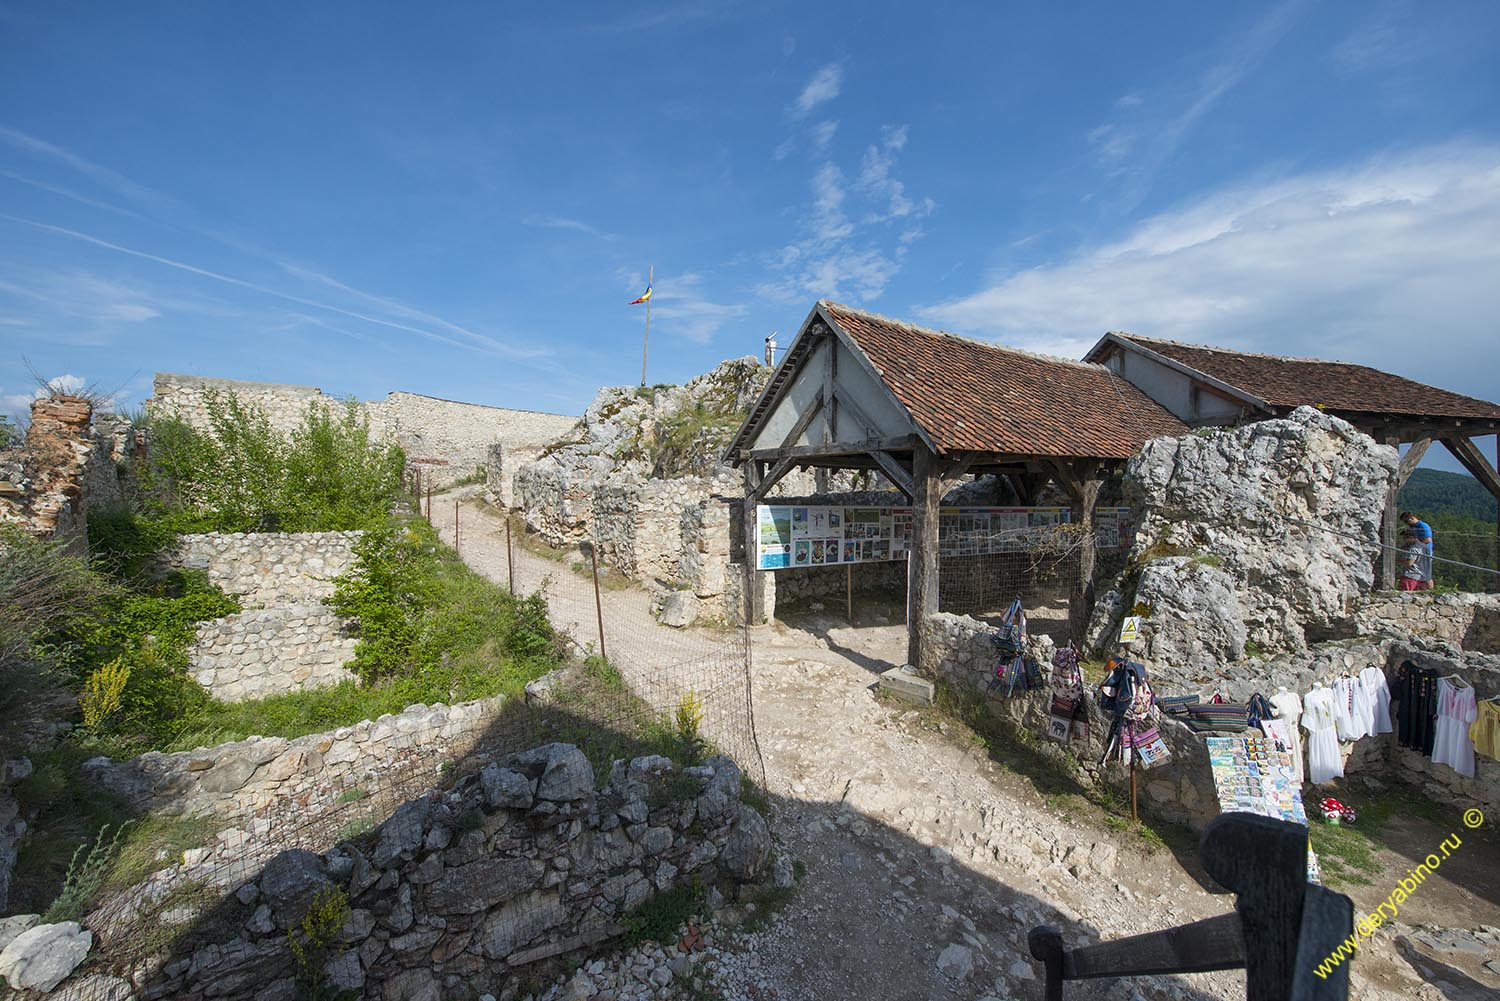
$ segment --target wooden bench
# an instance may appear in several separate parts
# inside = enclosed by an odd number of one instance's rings
[[[1045,965],[1045,1001],[1062,1001],[1064,982],[1074,980],[1246,969],[1246,1001],[1346,1001],[1350,956],[1323,977],[1314,972],[1353,932],[1353,905],[1348,897],[1307,882],[1307,827],[1247,813],[1227,813],[1210,822],[1200,841],[1201,863],[1214,880],[1237,895],[1236,912],[1174,928],[1074,949],[1064,949],[1061,931],[1051,926],[1034,927],[1027,938],[1032,955]]]

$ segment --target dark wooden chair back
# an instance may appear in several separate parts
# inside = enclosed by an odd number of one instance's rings
[[[1314,972],[1352,934],[1353,906],[1349,898],[1307,882],[1307,827],[1247,813],[1226,813],[1212,821],[1201,835],[1200,850],[1203,865],[1213,879],[1237,895],[1235,912],[1178,927],[1070,950],[1064,949],[1061,932],[1052,926],[1034,927],[1027,938],[1031,953],[1045,966],[1045,1001],[1062,1001],[1063,983],[1068,980],[1246,969],[1246,1001],[1346,1001],[1348,992],[1348,959],[1321,976]]]

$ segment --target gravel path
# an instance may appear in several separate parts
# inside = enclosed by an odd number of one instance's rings
[[[645,949],[596,961],[546,997],[616,999],[656,997],[949,999],[1040,998],[1040,985],[1024,941],[1028,929],[1039,923],[1059,924],[1072,945],[1190,922],[1229,910],[1231,898],[1206,891],[1170,852],[1108,829],[1096,817],[1060,816],[1023,780],[932,717],[873,696],[874,673],[905,647],[900,624],[855,629],[814,621],[807,630],[768,626],[753,631],[755,717],[782,849],[806,868],[797,893],[766,929],[750,935],[717,928],[713,947],[693,952]],[[633,588],[603,592],[606,642],[634,685],[652,663],[690,659],[724,634],[662,627],[653,620],[645,592]],[[545,589],[555,624],[585,644],[595,639],[593,592],[586,577],[515,547],[517,590]],[[1069,985],[1068,998],[1174,999],[1243,998],[1243,975],[1232,972]],[[1376,941],[1357,965],[1354,998],[1461,998],[1426,985],[1395,947]],[[468,564],[502,583],[506,580],[504,525],[495,511],[471,503],[461,508],[461,553]],[[435,521],[452,541],[452,500],[434,498]],[[733,906],[721,917],[730,925],[745,915]],[[706,985],[687,992],[684,980]]]

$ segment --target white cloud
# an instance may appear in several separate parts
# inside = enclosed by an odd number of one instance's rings
[[[702,284],[702,276],[694,272],[661,280],[654,285],[652,301],[654,317],[665,321],[664,330],[698,344],[707,344],[727,324],[748,314],[748,307],[743,304],[716,303],[703,297],[699,290]]]
[[[835,63],[820,68],[813,76],[789,109],[789,113],[795,118],[803,118],[815,108],[837,98],[841,92],[843,69],[841,64]]]
[[[1150,189],[1158,172],[1170,161],[1188,134],[1232,89],[1257,68],[1276,43],[1289,31],[1307,0],[1285,0],[1245,31],[1238,31],[1220,57],[1189,86],[1174,85],[1147,104],[1142,95],[1131,93],[1117,100],[1114,107],[1122,113],[1121,119],[1103,123],[1088,132],[1086,139],[1102,167],[1110,176],[1123,178],[1123,199],[1128,209],[1140,203]]]
[[[142,202],[155,202],[161,199],[160,195],[109,168],[86,159],[64,148],[14,129],[0,125],[0,141],[34,156],[52,160],[88,177],[121,195]]]
[[[72,395],[80,394],[90,388],[86,378],[70,373],[66,373],[46,379],[46,388],[38,387],[31,391],[19,393],[0,393],[0,408],[9,413],[24,418],[29,418],[32,402],[45,398],[53,394]],[[113,397],[102,397],[97,401],[101,409],[110,409],[118,404]]]
[[[897,273],[910,245],[925,233],[919,222],[936,208],[932,199],[908,196],[904,183],[895,176],[896,158],[909,141],[909,128],[905,125],[883,127],[879,140],[867,147],[853,180],[831,159],[822,160],[811,179],[812,201],[805,213],[804,237],[779,249],[768,262],[776,276],[756,286],[758,295],[791,304],[810,296],[856,301],[877,299]],[[830,138],[837,123],[825,122],[819,129],[827,125]]]
[[[811,128],[811,135],[815,150],[819,152],[825,151],[832,141],[840,124],[837,120],[824,120]]]
[[[523,225],[532,227],[558,229],[583,233],[604,240],[613,240],[618,239],[615,235],[605,232],[590,224],[580,220],[552,215],[529,216],[521,220]]]
[[[56,319],[66,319],[73,326],[79,322],[96,331],[111,331],[125,324],[137,324],[163,315],[162,303],[142,289],[80,271],[60,272],[20,270],[11,275],[12,280],[0,279],[0,295],[32,303],[32,308]]]
[[[1356,361],[1485,398],[1496,396],[1492,373],[1500,368],[1500,338],[1494,338],[1494,316],[1500,315],[1500,242],[1500,147],[1437,147],[1341,169],[1226,189],[1188,202],[1142,222],[1115,244],[1080,251],[1068,260],[998,277],[989,286],[966,297],[919,310],[929,321],[1036,350],[1077,356],[1108,330],[1254,350]]]

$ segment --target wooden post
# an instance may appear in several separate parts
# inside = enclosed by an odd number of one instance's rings
[[[760,572],[757,565],[758,533],[757,507],[762,474],[759,461],[751,459],[746,461],[743,468],[745,495],[742,517],[744,548],[743,560],[744,620],[747,625],[760,625],[764,617],[764,596],[758,576]]]
[[[943,481],[937,468],[937,457],[920,442],[913,450],[913,535],[910,555],[908,599],[908,645],[907,662],[922,672],[930,666],[923,662],[928,645],[928,616],[937,612],[939,579],[938,545],[940,504],[943,492]]]
[[[601,659],[607,661],[607,655],[605,649],[605,642],[602,618],[602,604],[600,594],[597,560],[597,546],[592,541],[589,545],[590,551],[594,592],[596,604],[596,616],[598,628],[599,652]]]
[[[431,504],[432,498],[432,489],[429,476],[426,488],[426,516],[430,521],[432,517],[432,508]]]
[[[513,597],[515,594],[514,571],[511,522],[511,516],[507,511],[506,524],[507,565],[509,592]]]
[[[1075,642],[1082,644],[1094,602],[1094,577],[1097,555],[1094,521],[1094,512],[1103,481],[1099,477],[1099,464],[1093,460],[1054,461],[1058,481],[1068,494],[1077,519],[1073,522],[1078,528],[1079,561],[1078,578],[1071,590],[1069,605],[1069,626]]]

